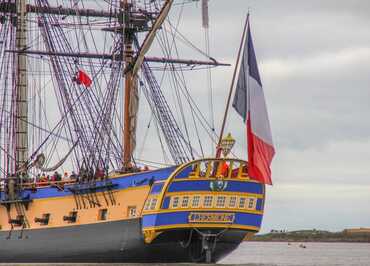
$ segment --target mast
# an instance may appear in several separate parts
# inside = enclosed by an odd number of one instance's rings
[[[137,121],[138,99],[137,74],[145,58],[145,54],[149,50],[157,32],[163,23],[168,14],[174,0],[166,0],[160,12],[143,42],[135,59],[133,57],[133,39],[135,31],[133,25],[130,24],[130,19],[132,8],[132,4],[130,0],[123,0],[122,2],[124,13],[123,33],[124,37],[124,59],[126,66],[124,71],[125,79],[124,112],[123,153],[123,168],[126,169],[130,168],[131,160],[136,143],[136,125]]]
[[[130,67],[133,61],[133,36],[134,32],[130,28],[129,20],[130,12],[132,8],[132,3],[128,0],[124,0],[121,2],[123,9],[123,51],[124,51],[123,55],[126,68],[128,71],[123,73],[125,80],[124,105],[124,118],[123,141],[123,168],[125,169],[129,168],[134,148],[134,142],[133,140],[136,128],[136,113],[132,114],[135,108],[134,98],[137,94],[137,88],[133,73]]]
[[[27,54],[16,54],[16,123],[16,156],[15,154],[16,162],[16,171],[25,171],[24,167],[28,157],[28,125],[27,121],[28,117],[28,107],[27,76]],[[27,30],[26,17],[27,9],[25,0],[16,0],[16,7],[17,18],[16,31],[16,46],[17,50],[27,50]]]

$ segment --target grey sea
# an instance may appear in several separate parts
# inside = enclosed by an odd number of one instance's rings
[[[219,266],[243,265],[244,266],[370,266],[370,243],[299,243],[275,242],[246,242],[241,244],[238,249],[218,263]],[[95,264],[91,263],[81,264],[62,264],[4,264],[0,263],[0,266],[18,265],[47,266],[47,265],[68,266],[76,265],[83,266],[173,266],[177,265],[184,266],[216,266],[207,264],[191,264],[187,263],[175,264],[158,264],[154,263],[140,264],[118,263],[114,264]],[[301,244],[305,246],[305,248],[300,247]]]
[[[287,242],[244,242],[239,247],[239,248],[218,263],[225,264],[239,264],[265,266],[352,266],[370,266],[370,243],[292,243],[288,244]],[[302,247],[303,244],[305,248]]]

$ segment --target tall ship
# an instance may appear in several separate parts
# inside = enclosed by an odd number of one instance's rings
[[[199,49],[178,29],[185,9],[196,1],[149,0],[0,0],[0,262],[214,262],[229,254],[245,239],[258,232],[261,226],[265,202],[265,184],[271,184],[270,165],[274,150],[261,81],[251,35],[249,14],[246,20],[233,77],[228,95],[220,129],[215,129],[214,117],[205,115],[203,106],[208,104],[212,114],[214,92],[206,93],[212,82],[211,68],[227,66],[210,56],[208,28],[208,0],[201,0],[203,27],[206,44],[204,49]],[[247,146],[244,159],[235,157],[232,148],[236,142],[230,134],[225,134],[226,122],[231,105],[240,116],[240,132],[245,132]],[[186,80],[194,80],[204,76],[207,81],[206,85],[197,86],[196,91],[190,89]],[[180,50],[185,47],[194,52],[181,54]],[[197,59],[188,57],[197,53]],[[162,54],[151,56],[156,51]]]

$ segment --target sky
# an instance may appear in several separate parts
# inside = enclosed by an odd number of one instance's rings
[[[273,186],[267,188],[267,195],[262,232],[267,232],[273,229],[282,229],[291,230],[312,228],[336,231],[354,227],[370,227],[370,123],[368,119],[370,112],[370,74],[370,35],[367,31],[370,27],[370,1],[359,0],[347,1],[342,0],[308,1],[286,0],[235,0],[229,1],[209,0],[211,55],[221,62],[231,63],[232,67],[222,67],[212,70],[212,78],[216,127],[219,128],[231,80],[246,14],[249,8],[251,15],[251,25],[257,59],[267,104],[276,152],[272,165]],[[185,6],[180,28],[182,33],[201,47],[205,45],[201,28],[200,3]],[[231,132],[236,139],[235,154],[246,158],[245,129],[243,123],[234,110],[230,110],[227,126],[227,132]],[[206,101],[205,84],[197,80],[189,82],[198,102]],[[194,51],[183,56],[195,56]],[[199,72],[196,76],[204,76],[206,72]],[[174,13],[181,8],[176,6]],[[172,20],[177,16],[172,14]]]

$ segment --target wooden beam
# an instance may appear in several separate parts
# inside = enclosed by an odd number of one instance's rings
[[[119,12],[109,12],[101,10],[88,9],[84,9],[68,8],[62,6],[56,7],[41,7],[33,5],[27,4],[26,7],[27,13],[34,13],[51,14],[67,16],[75,16],[100,17],[114,17],[118,18],[120,14]],[[16,13],[16,3],[6,3],[2,2],[0,5],[0,13]]]
[[[100,59],[113,60],[113,55],[104,53],[81,53],[59,52],[51,52],[35,50],[6,50],[5,52],[25,54],[36,55],[53,56],[70,57],[85,58],[96,59]],[[144,61],[148,62],[159,63],[168,63],[188,65],[190,66],[195,65],[223,66],[230,66],[230,64],[224,63],[219,62],[215,60],[206,61],[196,60],[183,59],[179,59],[160,57],[150,57],[146,56]],[[117,60],[123,60],[122,55],[116,55],[115,58]]]

